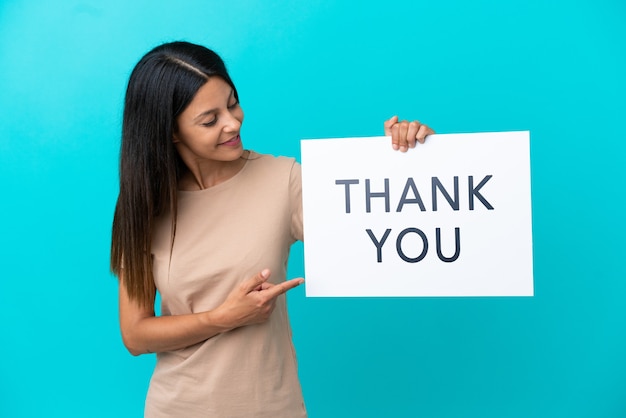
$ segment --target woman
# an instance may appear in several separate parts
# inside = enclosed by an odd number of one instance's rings
[[[283,293],[303,283],[303,278],[285,280],[290,244],[303,239],[300,166],[292,159],[262,155],[244,149],[239,135],[243,117],[236,89],[221,59],[212,50],[182,41],[157,46],[140,60],[130,76],[125,100],[120,165],[120,190],[113,223],[111,269],[120,279],[119,294],[120,324],[124,343],[132,354],[157,353],[157,364],[151,380],[145,407],[145,417],[302,417],[306,415]],[[433,131],[417,122],[398,121],[396,116],[384,123],[386,134],[392,136],[392,148],[405,152]],[[155,316],[154,305],[157,288],[161,297],[162,316]]]

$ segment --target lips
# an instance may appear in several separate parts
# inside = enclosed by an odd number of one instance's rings
[[[240,144],[241,143],[241,139],[239,134],[235,136],[224,142],[218,144],[218,145],[222,146],[236,146]]]

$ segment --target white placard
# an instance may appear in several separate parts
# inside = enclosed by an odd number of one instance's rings
[[[431,135],[426,142],[405,153],[392,150],[390,137],[301,140],[304,225],[304,243],[306,296],[533,296],[532,234],[530,172],[529,131],[514,132]]]

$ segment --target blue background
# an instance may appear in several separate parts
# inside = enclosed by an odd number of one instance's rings
[[[382,121],[394,114],[428,123],[440,133],[531,130],[535,282],[535,298],[306,299],[301,288],[288,297],[305,398],[311,417],[626,417],[626,291],[624,198],[626,155],[623,127],[626,113],[626,4],[621,0],[539,1],[389,1],[385,2],[267,1],[6,1],[0,2],[0,211],[1,227],[0,332],[0,417],[139,417],[155,357],[131,357],[122,346],[117,323],[117,282],[108,272],[110,227],[117,190],[117,167],[123,94],[132,67],[147,50],[164,41],[183,39],[210,46],[223,56],[238,87],[246,117],[242,135],[247,147],[264,152],[298,157],[300,138],[382,135]],[[302,245],[297,244],[291,262],[291,276],[302,275]]]

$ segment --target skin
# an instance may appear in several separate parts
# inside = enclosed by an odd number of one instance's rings
[[[178,129],[174,136],[174,143],[188,170],[182,177],[180,186],[185,190],[196,190],[214,186],[234,176],[245,164],[245,159],[241,158],[244,152],[243,145],[239,134],[244,117],[243,110],[234,96],[234,92],[230,85],[218,77],[212,77],[199,89],[194,98],[188,106],[177,119]]]
[[[416,142],[423,144],[427,136],[435,133],[432,129],[427,126],[422,124],[418,121],[399,121],[398,116],[395,116],[384,122],[385,136],[392,136],[392,149],[404,152],[416,146]]]
[[[124,286],[124,272],[120,275],[119,298],[120,325],[124,344],[132,355],[181,349],[206,340],[218,334],[243,326],[265,322],[273,311],[277,297],[304,283],[304,278],[297,278],[278,284],[268,283],[271,272],[265,269],[236,286],[223,303],[214,310],[184,315],[168,316],[155,316],[154,301],[148,306],[141,306],[129,297]],[[214,186],[234,176],[245,164],[243,144],[239,135],[244,115],[231,87],[219,77],[212,77],[200,88],[192,101],[177,119],[178,129],[174,135],[173,141],[181,157],[188,169],[181,177],[179,186],[181,190],[200,190]],[[415,147],[416,142],[423,143],[427,135],[435,133],[430,128],[415,121],[401,121],[395,116],[384,122],[385,135],[391,136],[393,149],[403,152]]]

